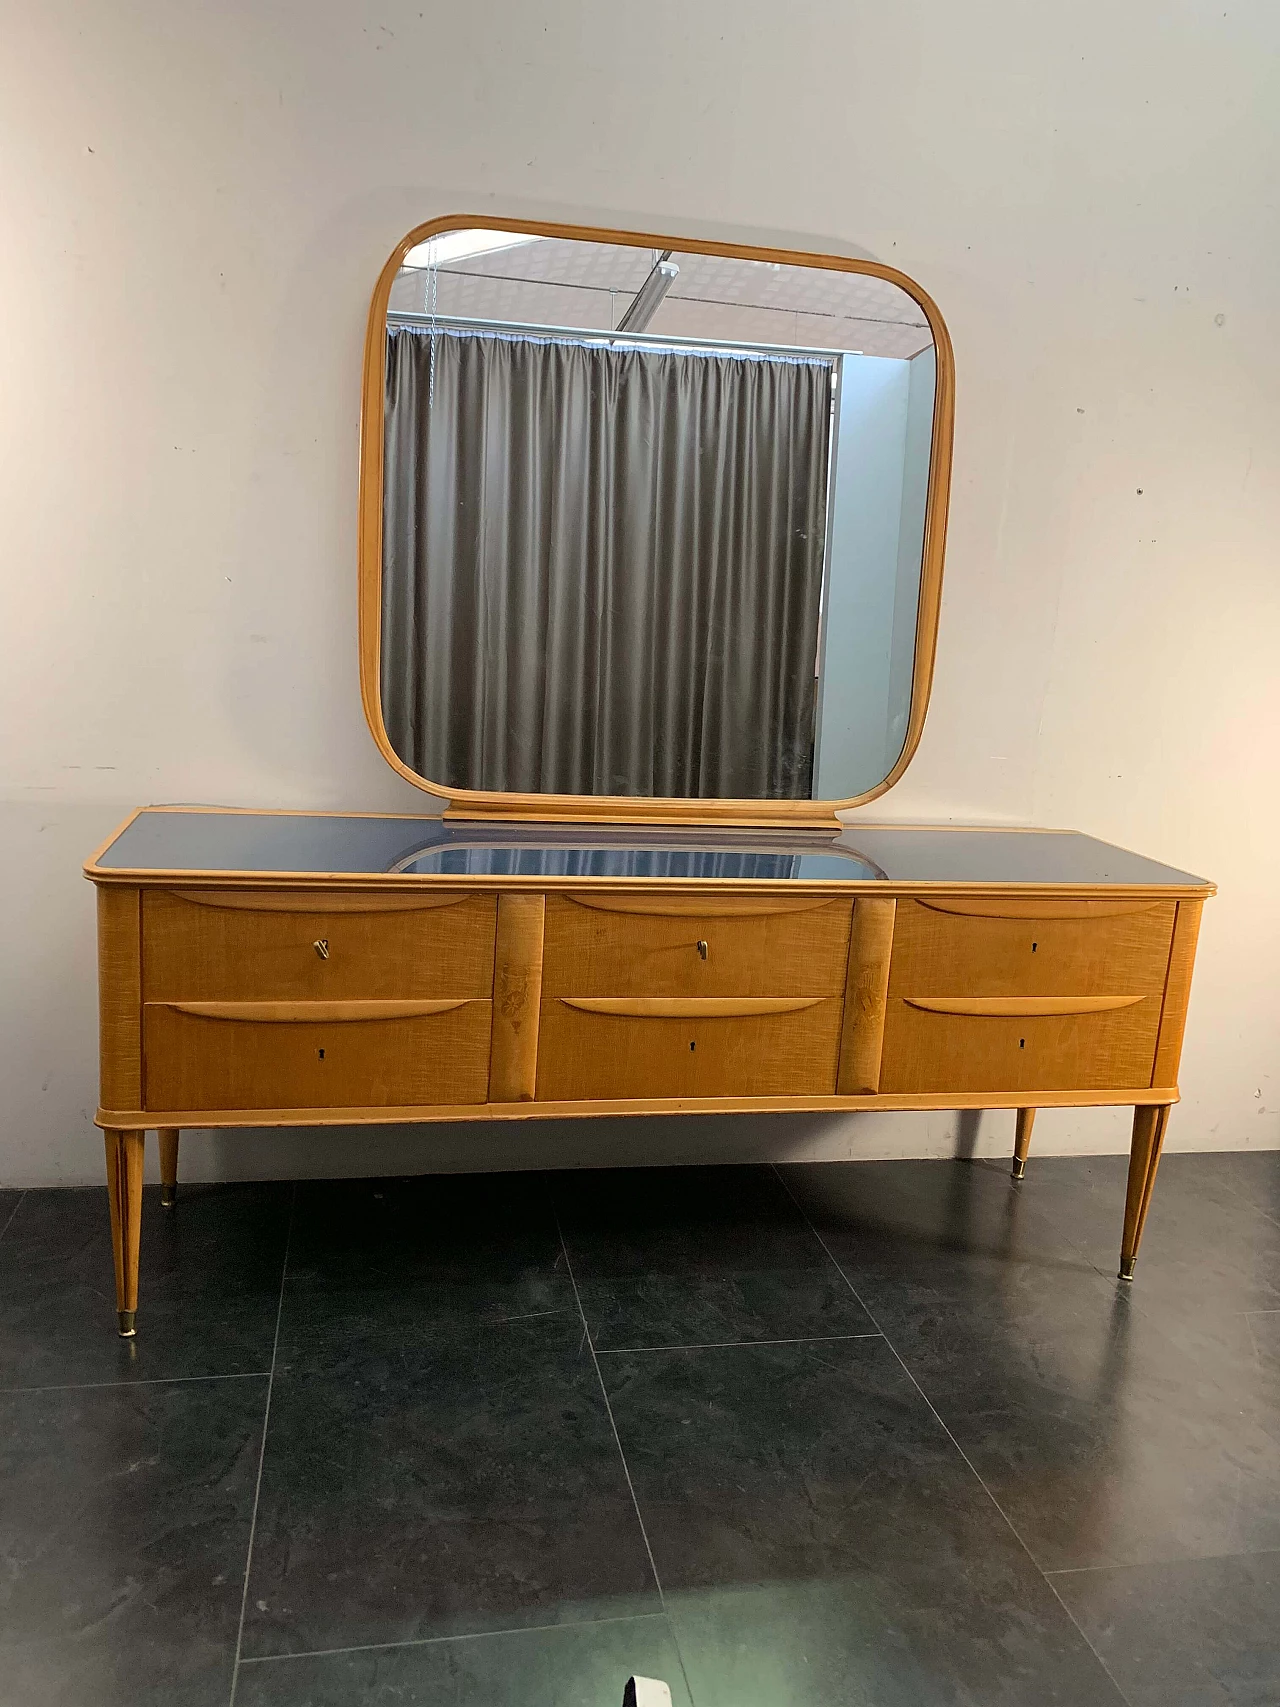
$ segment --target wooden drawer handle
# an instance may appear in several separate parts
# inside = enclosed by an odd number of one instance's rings
[[[673,918],[689,917],[743,918],[777,916],[818,910],[836,904],[841,898],[824,895],[794,895],[734,896],[720,894],[696,895],[632,894],[594,895],[575,892],[564,897],[573,904],[590,910],[610,913]]]
[[[790,1013],[805,1010],[831,998],[818,997],[704,997],[558,998],[565,1006],[589,1013],[638,1018],[721,1018]]]
[[[1010,920],[1046,920],[1075,921],[1117,917],[1151,911],[1168,903],[1146,900],[1124,901],[1100,901],[1090,900],[1066,901],[1014,898],[992,899],[939,899],[916,897],[918,904],[927,910],[956,916]]]
[[[147,1004],[206,1019],[274,1023],[340,1023],[417,1018],[448,1012],[466,1005],[468,998],[410,1001],[380,1000],[358,1000],[323,1002],[179,1002]]]
[[[1126,1008],[1147,999],[1141,995],[1113,995],[1107,996],[1054,997],[927,998],[923,997],[904,997],[905,1004],[923,1011],[949,1015],[991,1017],[1039,1017],[1062,1016],[1103,1012]]]
[[[413,894],[405,896],[370,893],[310,892],[291,893],[262,891],[192,890],[170,890],[174,898],[199,906],[222,910],[277,913],[356,914],[419,912],[452,907],[474,898],[471,893],[436,895]]]

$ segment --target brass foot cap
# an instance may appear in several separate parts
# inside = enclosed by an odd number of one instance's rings
[[[161,1189],[161,1203],[164,1208],[173,1208],[176,1203],[177,1188],[176,1184],[172,1185],[162,1184]]]
[[[1119,1279],[1126,1281],[1133,1281],[1136,1262],[1136,1256],[1132,1257],[1122,1258],[1119,1273]]]
[[[1024,1177],[1026,1164],[1024,1160],[1014,1159],[1012,1166],[1012,1178],[1015,1180],[1020,1180]]]
[[[118,1312],[119,1331],[120,1337],[134,1337],[136,1332],[135,1325],[135,1318],[136,1312],[132,1310],[122,1310]]]

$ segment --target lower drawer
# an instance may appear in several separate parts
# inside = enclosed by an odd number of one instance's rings
[[[156,1110],[302,1109],[450,1105],[484,1102],[487,1094],[491,1003],[482,999],[447,1003],[267,1003],[145,1004],[143,1010],[144,1106]]]
[[[834,1095],[843,1004],[839,997],[736,1000],[661,998],[614,999],[564,998],[544,1000],[541,1007],[537,1083],[537,1099],[574,1101],[685,1097],[751,1097]]]
[[[907,999],[889,999],[879,1089],[886,1094],[1004,1091],[1127,1089],[1150,1086],[1161,1010],[1160,996],[1146,996],[1112,1008],[1071,1008],[1070,999],[991,1001],[991,1012],[946,1012],[946,1007],[980,1007],[977,1001],[925,1004]]]

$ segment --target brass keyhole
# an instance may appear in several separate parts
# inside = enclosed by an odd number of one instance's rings
[[[314,942],[313,946],[318,956],[323,960],[329,959],[329,944],[327,939],[318,939]]]
[[[704,940],[699,940],[696,945],[699,956],[705,962],[708,957],[708,943]]]

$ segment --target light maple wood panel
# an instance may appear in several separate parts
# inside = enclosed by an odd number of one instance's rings
[[[97,892],[99,987],[100,1092],[103,1106],[136,1107],[141,1099],[141,976],[140,891],[134,887],[99,888]]]
[[[896,906],[895,899],[858,899],[855,903],[848,964],[838,1088],[841,1095],[874,1092],[878,1089]]]
[[[495,1101],[527,1101],[535,1097],[539,1014],[541,990],[545,901],[542,894],[504,894],[499,897],[493,996],[493,1024],[491,1048],[489,1099]]]
[[[880,1088],[884,1093],[1063,1091],[1150,1086],[1161,1007],[1159,996],[1145,996],[1131,1003],[1091,1011],[955,1014],[890,998],[886,1022]]]
[[[1156,994],[1164,989],[1176,904],[1135,902],[1118,912],[1115,903],[1053,902],[1053,916],[1044,917],[1043,904],[1010,898],[1002,902],[984,901],[984,912],[974,913],[963,903],[902,900],[897,909],[889,987],[890,997],[912,995],[948,996]]]
[[[268,891],[206,896],[150,889],[143,898],[143,993],[146,1001],[380,999],[447,997],[488,998],[492,992],[496,899],[493,895],[397,897],[391,908],[379,897],[315,895],[313,908],[299,910],[296,897],[281,897]]]
[[[730,898],[718,904],[711,897],[699,907],[697,897],[674,897],[667,903],[659,892],[650,897],[620,897],[618,903],[553,894],[547,895],[542,987],[544,996],[713,995],[837,995],[844,991],[852,906],[851,900],[805,897]],[[635,910],[642,899],[648,910]]]
[[[146,1106],[155,1110],[318,1107],[347,1108],[484,1102],[487,1092],[491,1002],[465,999],[436,1012],[397,1018],[239,1019],[186,1011],[170,1004],[148,1003],[142,1009]]]
[[[1172,1084],[1177,1082],[1197,942],[1203,905],[1198,899],[1178,902],[1157,1050],[1155,1072],[1158,1082]]]
[[[843,1003],[838,996],[806,1001],[794,997],[785,1012],[636,1013],[599,1012],[568,1000],[544,999],[541,1010],[537,1094],[543,1100],[831,1095],[835,1088]]]

